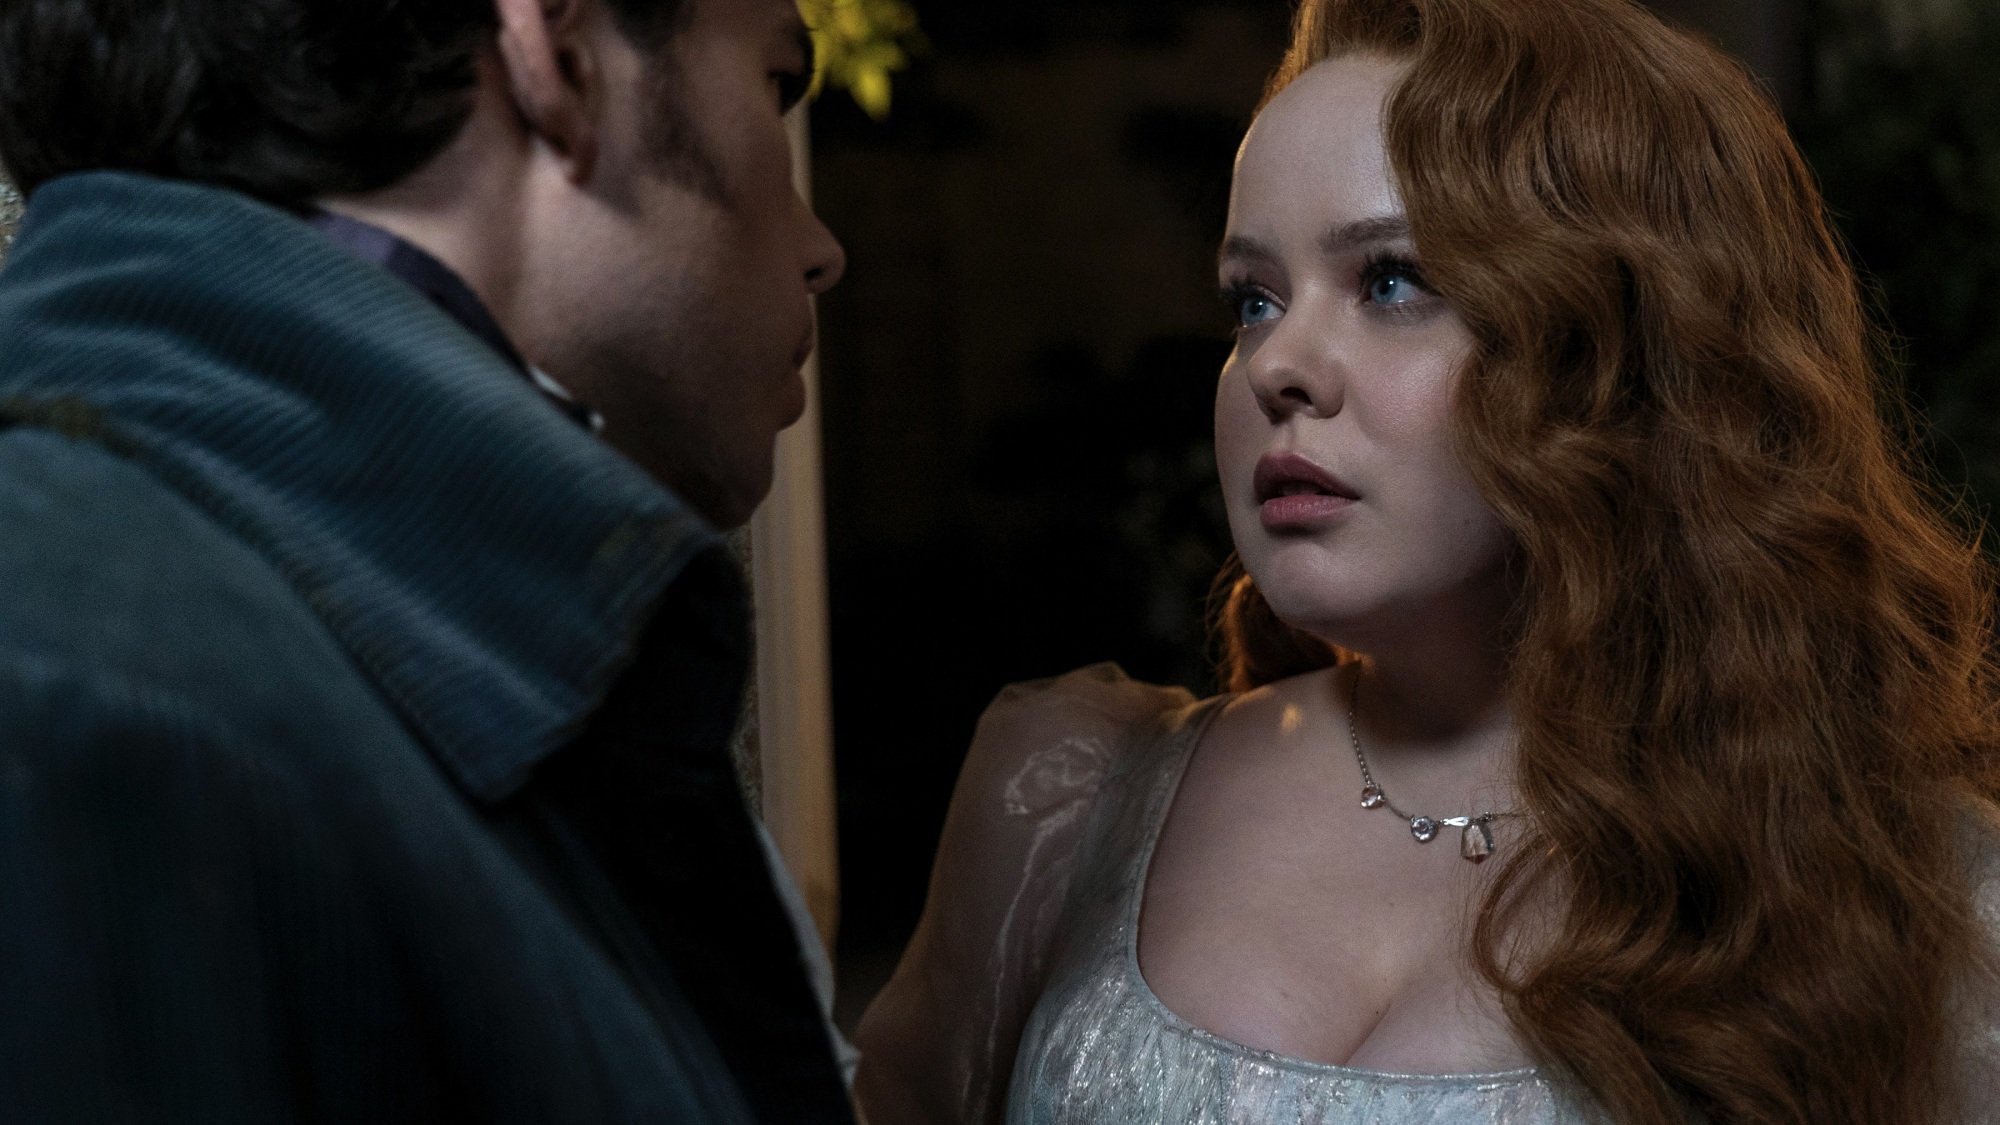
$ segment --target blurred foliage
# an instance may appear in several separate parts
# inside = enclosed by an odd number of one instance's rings
[[[1030,637],[1045,668],[1114,657],[1140,679],[1180,684],[1205,693],[1215,688],[1205,646],[1207,590],[1231,549],[1211,441],[1215,380],[1234,342],[1219,331],[1211,335],[1165,333],[1145,340],[1126,361],[1109,367],[1091,343],[1075,340],[1044,346],[1026,373],[1041,392],[1028,407],[993,424],[977,453],[971,482],[981,510],[1005,511],[1023,499],[1042,511],[1031,536],[1006,527],[984,546],[985,557],[1009,573],[1064,576],[1052,589],[1043,578],[1011,602],[983,635],[1002,636],[1011,631]],[[1037,613],[1047,617],[1039,631],[1022,628]]]
[[[816,96],[827,83],[847,90],[859,106],[877,121],[885,118],[891,109],[891,75],[907,66],[912,53],[924,48],[915,10],[904,0],[798,0],[800,11],[813,36],[818,60],[812,89]]]
[[[1984,0],[1914,4],[1904,0],[1819,0],[1810,8],[1814,90],[1797,124],[1801,143],[1822,181],[1832,211],[1872,284],[1878,311],[1894,333],[1893,374],[1902,378],[1910,403],[1930,424],[1922,438],[1947,487],[1966,490],[1968,521],[1982,524],[2000,497],[2000,66],[2000,6]]]

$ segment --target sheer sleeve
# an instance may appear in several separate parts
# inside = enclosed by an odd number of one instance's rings
[[[1984,937],[1981,958],[1960,990],[1953,1025],[1960,1042],[1959,1119],[1967,1123],[1993,1121],[1991,1100],[2000,1087],[2000,810],[1980,800],[1967,813],[1962,847],[1967,860],[1974,906]]]
[[[1004,689],[982,716],[957,783],[934,865],[925,910],[893,976],[865,1013],[856,1037],[863,1056],[855,1090],[870,1125],[998,1121],[1022,1026],[1042,986],[1042,977],[1073,866],[1075,841],[1103,778],[1132,730],[1146,719],[1192,701],[1185,691],[1138,683],[1107,663],[1051,679]]]

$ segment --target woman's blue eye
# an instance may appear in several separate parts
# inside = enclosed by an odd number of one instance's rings
[[[1372,256],[1363,267],[1360,278],[1362,299],[1366,304],[1380,308],[1399,308],[1420,303],[1435,295],[1435,291],[1429,288],[1421,271],[1414,261],[1393,252]]]
[[[1254,292],[1244,292],[1233,296],[1238,326],[1249,327],[1269,319],[1277,314],[1277,305],[1273,300],[1262,294]]]
[[[1421,295],[1420,286],[1408,275],[1396,272],[1382,272],[1371,279],[1367,286],[1366,295],[1368,300],[1378,305],[1395,305],[1411,302]]]

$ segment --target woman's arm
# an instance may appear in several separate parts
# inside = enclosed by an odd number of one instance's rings
[[[934,866],[924,913],[894,975],[866,1012],[855,1037],[863,1055],[855,1090],[870,1125],[929,1125],[999,1121],[1022,1027],[1039,994],[1072,869],[1076,844],[1100,784],[1133,726],[1146,718],[1190,701],[1186,692],[1137,683],[1111,665],[1096,665],[1057,679],[1007,688],[983,714],[957,784]]]

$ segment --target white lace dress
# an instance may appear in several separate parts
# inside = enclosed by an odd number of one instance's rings
[[[1153,850],[1192,749],[1221,702],[1134,682],[1110,665],[1098,665],[1057,679],[1007,688],[983,717],[952,806],[923,922],[896,977],[863,1027],[864,1076],[871,1051],[896,1052],[904,1081],[892,1119],[1042,1125],[1415,1125],[1438,1122],[1514,1125],[1596,1125],[1604,1117],[1541,1068],[1458,1075],[1397,1074],[1316,1063],[1257,1050],[1193,1027],[1166,1008],[1140,974],[1135,946],[1140,897]],[[1968,1088],[1995,1094],[1975,1098],[1975,1121],[2000,1092],[2000,1044],[1992,1002],[1967,996],[1962,1015]],[[1974,818],[1973,877],[1990,932],[2000,931],[2000,826],[1983,811]],[[869,1034],[870,1025],[923,1034]]]
[[[1135,723],[1110,761],[1075,844],[1075,860],[1062,919],[1055,931],[1045,984],[1025,1028],[1013,1072],[1006,1119],[1012,1125],[1132,1122],[1185,1122],[1191,1125],[1294,1125],[1344,1123],[1480,1122],[1531,1125],[1598,1120],[1566,1102],[1534,1068],[1468,1075],[1395,1074],[1308,1062],[1254,1049],[1196,1028],[1175,1015],[1151,992],[1138,967],[1136,937],[1141,895],[1154,847],[1193,747],[1223,698],[1181,706]],[[1112,670],[1099,668],[1052,690],[1077,689],[1096,679],[1115,684]]]

